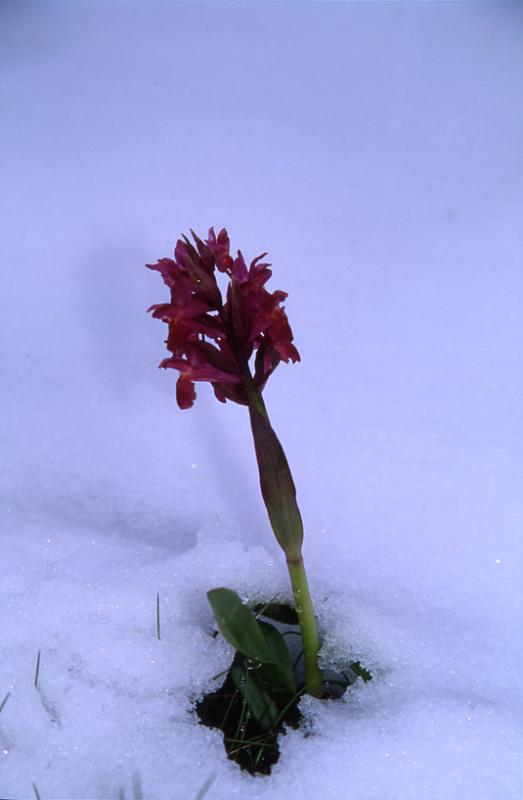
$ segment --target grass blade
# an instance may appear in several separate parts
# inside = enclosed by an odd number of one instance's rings
[[[214,782],[216,778],[216,775],[211,775],[205,782],[193,800],[202,800],[207,793],[211,786]]]
[[[41,654],[41,650],[38,650],[34,680],[34,687],[38,689],[38,683],[40,667]]]
[[[139,772],[134,772],[132,778],[133,800],[144,800],[143,790],[142,786],[141,777]]]
[[[2,701],[0,705],[0,713],[2,712],[10,696],[10,692],[8,692]]]

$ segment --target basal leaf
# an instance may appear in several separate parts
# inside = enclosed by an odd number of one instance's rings
[[[251,610],[243,604],[237,594],[228,588],[218,588],[207,592],[219,628],[223,636],[235,649],[249,660],[253,666],[259,664],[263,677],[273,695],[281,695],[287,698],[295,693],[295,684],[288,650],[283,637],[273,625],[256,619]]]
[[[248,669],[245,660],[235,662],[232,666],[230,672],[235,684],[239,690],[252,715],[261,726],[267,731],[271,729],[279,719],[280,711],[266,686],[262,675],[259,670]]]
[[[282,634],[272,625],[262,621],[258,621],[264,635],[269,658],[262,663],[264,677],[267,681],[272,692],[289,696],[294,695],[296,691],[295,682],[288,649]]]
[[[207,593],[220,631],[226,640],[238,651],[252,660],[259,661],[270,660],[270,656],[267,650],[266,640],[258,623],[251,610],[243,604],[238,596],[234,591],[224,587],[211,590]]]

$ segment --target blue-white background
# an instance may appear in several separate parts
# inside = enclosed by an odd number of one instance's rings
[[[20,2],[0,3],[1,359],[2,616],[0,698],[11,693],[0,716],[0,795],[29,796],[33,780],[44,798],[106,798],[141,781],[146,798],[191,798],[210,775],[216,776],[207,797],[278,798],[291,791],[303,798],[378,800],[514,800],[521,798],[522,484],[523,7],[520,3]],[[375,669],[377,679],[334,708],[307,701],[314,737],[293,731],[282,741],[282,757],[269,781],[248,778],[224,758],[219,735],[196,726],[189,703],[227,663],[228,651],[210,639],[205,590],[222,582],[252,597],[286,589],[286,575],[262,507],[245,409],[216,403],[208,386],[199,386],[195,408],[182,413],[174,403],[175,374],[155,368],[164,355],[164,325],[146,317],[145,308],[166,298],[166,287],[142,264],[170,254],[179,233],[224,226],[248,259],[268,249],[275,273],[270,286],[288,291],[287,309],[303,363],[279,368],[267,386],[266,401],[293,468],[306,528],[305,554],[330,660],[355,654]],[[154,640],[155,593],[163,602],[163,639]],[[31,686],[37,650],[43,651],[39,693]]]

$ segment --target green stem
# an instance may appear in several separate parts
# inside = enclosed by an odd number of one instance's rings
[[[302,557],[299,561],[287,562],[295,603],[295,608],[297,613],[302,635],[306,673],[306,683],[307,691],[310,695],[318,697],[321,693],[322,687],[322,675],[317,663],[317,657],[320,645],[316,622],[309,589],[307,577]]]
[[[287,565],[294,597],[295,605],[302,636],[306,673],[306,682],[307,692],[313,696],[320,696],[322,688],[322,674],[317,664],[317,660],[320,644],[314,612],[300,546],[299,552],[291,555],[287,552]],[[255,385],[247,365],[245,382],[249,403],[253,407],[261,414],[270,425],[270,421],[264,401],[260,392]]]

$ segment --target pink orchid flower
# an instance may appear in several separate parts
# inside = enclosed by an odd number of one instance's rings
[[[282,303],[288,295],[282,291],[269,292],[264,286],[272,275],[269,264],[262,261],[266,253],[259,256],[247,267],[240,250],[234,260],[230,253],[230,240],[225,228],[216,236],[212,227],[205,242],[193,233],[194,245],[185,237],[177,242],[173,259],[163,258],[147,267],[159,271],[170,290],[170,302],[151,306],[152,315],[168,324],[166,344],[171,356],[160,362],[162,368],[173,368],[179,371],[176,394],[178,405],[183,409],[191,407],[196,397],[195,381],[210,382],[217,398],[222,402],[229,400],[245,405],[249,404],[245,382],[250,378],[249,361],[255,352],[254,374],[252,378],[257,389],[262,392],[269,377],[280,362],[299,361],[300,356],[293,342],[293,335]],[[228,277],[225,302],[218,284],[216,270]]]

